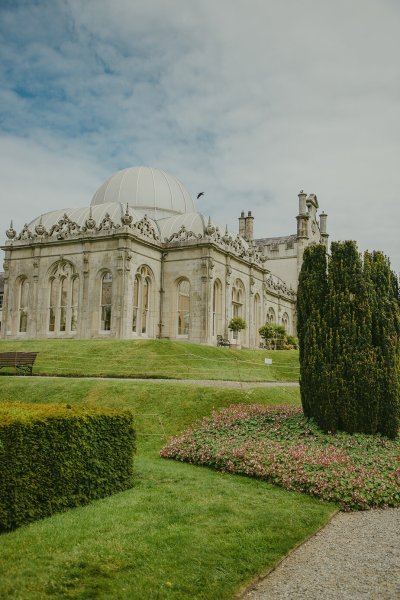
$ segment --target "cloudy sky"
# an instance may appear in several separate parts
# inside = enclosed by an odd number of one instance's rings
[[[110,174],[128,166],[146,165],[162,168],[179,178],[193,195],[206,192],[197,209],[236,232],[240,210],[252,210],[255,217],[255,235],[259,237],[295,233],[299,190],[317,194],[321,210],[327,212],[331,239],[357,239],[360,249],[383,249],[397,271],[400,267],[399,245],[400,211],[400,3],[396,0],[162,0],[0,0],[0,113],[1,241],[11,218],[17,231],[36,216],[53,209],[89,205],[93,193]]]

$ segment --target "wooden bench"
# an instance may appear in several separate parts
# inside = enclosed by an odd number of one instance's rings
[[[0,354],[0,369],[4,367],[14,367],[17,375],[32,375],[32,371],[35,360],[38,353],[36,352],[4,352]]]
[[[221,335],[217,335],[217,346],[225,346],[229,347],[231,346],[231,342],[227,339],[223,338],[223,336]]]

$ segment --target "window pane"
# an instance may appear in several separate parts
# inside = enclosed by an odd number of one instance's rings
[[[101,310],[101,330],[104,331],[110,331],[111,327],[110,328],[111,322],[111,306],[103,306]]]
[[[133,306],[132,327],[132,331],[135,332],[137,331],[137,322],[138,312],[139,290],[139,285],[140,281],[138,277],[136,276],[135,278],[133,294]]]
[[[102,283],[102,295],[101,304],[104,305],[111,305],[112,301],[112,277],[111,273],[108,273],[103,276]]]
[[[178,290],[178,335],[189,335],[190,308],[190,300],[189,296],[190,292],[190,283],[186,280],[179,283]]]

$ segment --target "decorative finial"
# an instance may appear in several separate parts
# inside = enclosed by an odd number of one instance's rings
[[[35,225],[35,231],[38,236],[43,236],[46,232],[46,230],[42,223],[42,216],[41,214],[39,223],[36,227]]]
[[[123,225],[128,226],[130,226],[133,220],[133,218],[129,213],[129,207],[127,202],[126,207],[125,214],[121,217],[121,221]]]
[[[96,227],[96,223],[92,216],[92,206],[90,206],[89,215],[88,219],[86,219],[85,224],[87,230],[92,230]]]
[[[13,227],[13,221],[11,220],[9,229],[6,232],[7,237],[10,239],[14,239],[16,235],[16,232],[14,228]]]

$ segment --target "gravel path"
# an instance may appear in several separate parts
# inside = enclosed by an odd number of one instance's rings
[[[400,508],[337,514],[328,525],[284,559],[275,570],[241,596],[241,600],[400,600]]]

